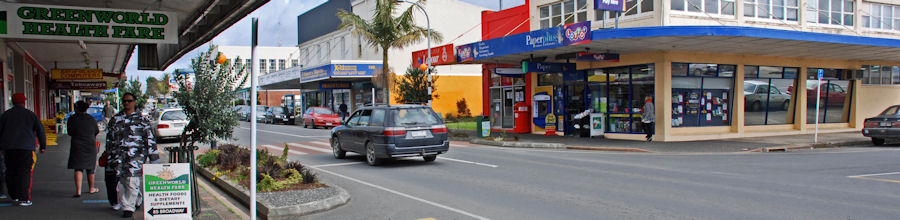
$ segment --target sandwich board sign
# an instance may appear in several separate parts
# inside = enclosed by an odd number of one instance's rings
[[[189,163],[175,163],[171,164],[143,164],[143,185],[142,189],[144,213],[145,219],[192,219],[191,200],[191,179]]]

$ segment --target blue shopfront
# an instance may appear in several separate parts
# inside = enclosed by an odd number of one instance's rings
[[[310,68],[293,68],[265,75],[260,77],[261,87],[265,89],[301,89],[301,95],[292,102],[298,103],[302,113],[309,107],[325,107],[337,112],[341,104],[346,104],[351,111],[366,104],[375,102],[382,103],[384,99],[379,95],[373,97],[381,92],[374,92],[371,79],[376,71],[382,68],[381,61],[356,60],[352,61],[333,61],[328,64]]]

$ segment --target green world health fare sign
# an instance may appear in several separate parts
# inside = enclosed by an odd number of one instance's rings
[[[128,10],[120,9],[92,8],[46,5],[9,3],[0,2],[0,37],[22,39],[73,40],[82,40],[88,42],[128,43],[169,44],[178,44],[177,18],[175,13],[168,12]]]
[[[143,164],[143,185],[142,189],[143,205],[145,212],[145,219],[191,219],[191,179],[189,163],[175,163],[171,164]]]

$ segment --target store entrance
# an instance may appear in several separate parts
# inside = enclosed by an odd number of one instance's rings
[[[574,116],[586,110],[584,96],[585,86],[585,82],[573,82],[570,84],[565,85],[565,101],[564,105],[565,113],[565,122],[566,120],[564,131],[567,135],[571,134],[575,134],[574,125]]]

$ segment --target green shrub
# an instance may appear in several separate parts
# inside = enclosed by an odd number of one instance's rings
[[[203,167],[209,167],[215,165],[219,156],[222,152],[218,150],[211,150],[205,154],[200,155],[197,159],[198,163]]]

